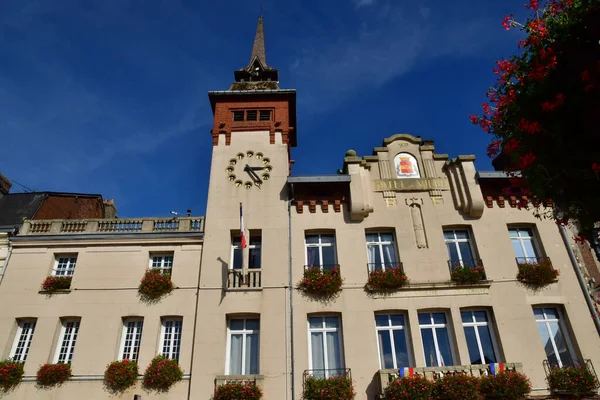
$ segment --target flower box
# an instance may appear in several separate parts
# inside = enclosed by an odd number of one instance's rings
[[[351,378],[347,377],[339,376],[321,379],[310,376],[306,378],[304,385],[303,400],[352,400],[356,395]]]
[[[23,363],[17,362],[10,360],[4,360],[0,362],[0,387],[2,391],[6,392],[11,390],[21,382],[24,372]]]
[[[183,378],[183,372],[178,364],[177,360],[169,359],[161,355],[155,357],[145,371],[143,379],[143,386],[147,389],[159,391],[168,391],[171,386]]]
[[[556,282],[559,275],[559,270],[554,269],[549,259],[540,259],[536,261],[530,261],[520,262],[517,259],[518,265],[518,272],[516,279],[529,289],[538,290]]]
[[[41,286],[41,291],[50,294],[56,293],[57,291],[70,289],[72,278],[72,276],[48,276],[44,281]]]
[[[551,369],[547,377],[550,390],[553,394],[560,395],[558,394],[580,397],[592,395],[596,394],[599,384],[596,376],[584,367],[566,367],[562,368],[555,368]]]
[[[104,384],[107,389],[112,392],[122,392],[134,385],[138,375],[138,366],[136,362],[127,359],[120,361],[115,361],[107,365],[104,375]]]
[[[398,265],[390,267],[386,267],[385,270],[379,269],[369,272],[368,279],[366,286],[367,291],[374,292],[391,292],[399,289],[407,284],[408,279],[401,265]]]
[[[485,271],[483,266],[475,266],[471,267],[467,266],[456,266],[451,273],[451,281],[456,283],[458,285],[464,285],[475,284],[480,282],[485,279]]]
[[[138,290],[138,292],[142,300],[152,302],[158,301],[161,297],[171,292],[174,287],[170,275],[162,274],[156,270],[148,270],[145,274],[140,283]]]
[[[263,396],[262,389],[253,382],[251,381],[231,381],[220,385],[215,388],[215,392],[212,400],[260,400]]]
[[[297,288],[307,294],[324,298],[329,298],[333,297],[341,291],[343,280],[339,271],[339,267],[335,267],[330,270],[328,269],[322,269],[318,266],[310,266],[305,268],[303,279],[298,283]]]
[[[430,400],[432,395],[433,387],[433,382],[425,378],[424,376],[416,375],[417,376],[393,379],[384,391],[384,398],[387,400]]]
[[[454,375],[446,375],[435,381],[433,390],[434,398],[441,400],[479,400],[480,398],[478,387],[478,379],[472,375],[462,374],[458,374]]]
[[[532,388],[531,383],[527,377],[523,374],[515,371],[506,371],[496,374],[498,375],[489,375],[480,377],[479,382],[479,391],[483,397],[487,399],[518,400],[526,398]]]
[[[59,385],[66,381],[70,378],[72,374],[70,364],[58,363],[56,364],[47,364],[41,365],[37,372],[36,377],[36,381],[39,386],[46,387],[50,387],[54,386]]]

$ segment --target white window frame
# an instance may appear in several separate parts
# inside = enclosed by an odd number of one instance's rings
[[[428,324],[421,324],[419,321],[419,331],[421,338],[423,354],[425,361],[427,356],[425,353],[425,349],[423,344],[423,340],[421,332],[422,329],[431,329],[436,353],[436,362],[437,366],[449,366],[443,361],[439,347],[436,329],[439,328],[445,328],[448,333],[449,346],[453,364],[457,359],[454,348],[453,343],[453,333],[449,322],[448,313],[444,311],[426,311],[424,312],[418,312],[418,315],[423,314],[429,315],[430,323]],[[435,323],[433,320],[433,314],[445,314],[446,324],[439,323]]]
[[[444,228],[442,233],[452,232],[454,238],[450,239],[447,239],[444,234],[444,240],[447,247],[449,243],[455,246],[459,259],[460,266],[464,267],[463,260],[463,256],[460,249],[459,243],[468,243],[471,254],[472,262],[475,263],[477,258],[477,255],[475,251],[475,247],[473,243],[470,229],[466,228]],[[468,237],[465,239],[460,239],[456,237],[456,232],[465,232]],[[451,261],[451,257],[448,249],[447,248],[449,260]]]
[[[228,319],[227,324],[226,364],[225,369],[225,375],[231,375],[230,369],[231,367],[230,361],[231,353],[231,338],[233,334],[242,334],[242,344],[241,375],[250,375],[246,370],[246,341],[247,335],[252,334],[257,334],[258,338],[259,347],[258,348],[258,358],[259,372],[260,370],[260,320],[258,317],[254,318],[249,317],[247,318],[234,318]],[[244,328],[241,330],[235,330],[231,329],[231,320],[244,320]],[[259,320],[259,330],[246,329],[246,324],[247,320]]]
[[[71,254],[56,254],[52,272],[52,276],[59,276],[72,277],[76,266],[78,255],[75,253]],[[59,268],[59,265],[63,264],[62,260],[64,260],[65,268]]]
[[[485,358],[481,341],[478,327],[483,326],[487,326],[488,330],[490,333],[491,343],[494,354],[496,358],[496,363],[500,362],[500,355],[498,350],[497,339],[495,334],[492,316],[489,310],[479,309],[461,309],[461,322],[464,330],[465,327],[474,327],[475,336],[477,341],[477,345],[482,363],[484,365]],[[478,311],[485,312],[487,321],[480,322],[475,320],[474,312]],[[462,321],[462,312],[467,312],[471,314],[472,322],[466,322]]]
[[[141,342],[143,330],[143,318],[128,318],[123,320],[123,326],[120,346],[119,349],[119,360],[129,359],[129,360],[137,362],[139,357],[139,351],[141,346]],[[126,347],[126,343],[129,339],[130,345]]]
[[[538,323],[544,323],[548,332],[550,340],[560,368],[564,366],[559,354],[557,346],[551,331],[549,323],[554,322],[558,323],[558,326],[562,334],[566,344],[567,349],[571,358],[574,363],[577,359],[576,354],[573,347],[570,336],[564,321],[565,321],[562,309],[558,307],[548,306],[534,306],[533,309],[541,309],[545,318],[539,321],[534,313],[534,316],[536,324],[536,329]],[[558,319],[554,318],[548,318],[546,314],[546,309],[551,309],[555,310],[558,316]],[[541,344],[545,347],[545,342]]]
[[[369,246],[377,247],[380,256],[381,262],[380,268],[385,271],[386,266],[385,266],[383,246],[385,245],[389,245],[393,247],[395,256],[397,260],[399,259],[398,254],[396,242],[394,233],[391,231],[367,231],[365,235],[365,240],[368,235],[377,234],[377,241],[375,242],[366,241],[367,257],[369,253]],[[381,239],[381,234],[392,234],[392,241],[385,241]],[[369,263],[369,271],[374,271],[376,266],[376,265]],[[400,262],[395,261],[399,266]]]
[[[20,319],[18,322],[18,326],[13,345],[11,349],[9,358],[16,362],[25,362],[27,358],[33,335],[34,335],[37,319]],[[21,349],[20,353],[17,355],[17,349]]]
[[[337,242],[335,233],[306,233],[304,238],[305,250],[304,254],[305,256],[305,265],[308,265],[308,248],[313,247],[318,248],[319,254],[319,267],[322,272],[324,268],[323,259],[323,247],[333,247],[334,252],[334,264],[332,265],[337,265],[337,255],[336,246]],[[333,236],[333,243],[322,243],[322,236]],[[307,243],[307,237],[314,237],[318,237],[318,243]],[[311,265],[312,267],[316,267],[318,265]]]
[[[249,269],[256,271],[262,268],[262,251],[261,253],[260,268],[250,268],[249,263],[249,257],[250,249],[261,249],[262,241],[262,233],[255,233],[254,236],[251,232],[248,237],[249,241],[247,245],[248,252],[243,251],[241,244],[234,244],[234,238],[239,237],[239,235],[235,236],[232,235],[231,245],[230,264],[230,270],[234,270],[234,262],[235,250],[242,250],[242,265],[247,264]],[[257,236],[261,239],[259,244],[252,240],[253,236],[256,240]],[[246,252],[248,254],[247,261],[245,256]]]
[[[174,252],[166,253],[150,253],[149,264],[149,270],[156,270],[163,274],[167,275],[171,275],[174,263]],[[155,265],[155,259],[158,259],[157,265]],[[170,260],[170,265],[168,264]]]
[[[65,319],[61,321],[61,330],[54,358],[54,363],[59,363],[71,364],[80,326],[80,319]],[[65,357],[61,360],[61,350],[65,347]]]
[[[165,356],[166,358],[178,360],[181,352],[181,346],[183,322],[183,318],[163,318],[161,322],[161,336],[159,354]],[[175,335],[179,335],[179,344],[176,344]],[[166,335],[170,335],[169,339]],[[165,347],[167,348],[165,353]]]
[[[509,238],[512,244],[513,240],[518,239],[519,242],[524,255],[525,255],[526,261],[529,259],[539,259],[542,255],[541,249],[538,242],[538,238],[536,232],[533,227],[523,226],[508,226],[509,234]],[[531,241],[532,247],[534,252],[534,256],[528,256],[523,243],[525,241]],[[520,231],[528,231],[531,236],[526,238],[521,236]],[[517,239],[510,236],[510,231],[517,231]],[[520,258],[516,255],[515,253],[515,257]]]
[[[407,356],[410,364],[412,359],[412,356],[410,346],[410,333],[408,328],[407,330],[407,324],[408,316],[403,313],[376,313],[380,316],[384,315],[388,317],[388,326],[378,326],[375,322],[376,334],[376,340],[378,348],[379,361],[380,369],[384,369],[383,360],[381,356],[382,354],[380,346],[379,335],[378,335],[380,331],[387,331],[389,335],[392,349],[393,367],[395,369],[399,369],[398,364],[396,356],[395,341],[394,342],[393,332],[396,330],[404,330],[405,334],[405,338],[407,350]],[[391,319],[391,315],[400,315],[404,317],[405,325],[393,325]]]
[[[321,333],[324,356],[325,378],[329,378],[331,368],[329,368],[326,333],[331,332],[337,332],[339,336],[339,344],[338,349],[340,356],[340,369],[345,369],[345,360],[343,348],[344,348],[343,342],[342,325],[341,318],[337,315],[309,315],[307,319],[307,325],[309,360],[309,369],[313,371],[312,348],[311,334],[316,332]],[[325,318],[330,317],[337,318],[339,328],[329,328],[325,327]],[[321,328],[311,328],[310,323],[311,318],[321,318]]]

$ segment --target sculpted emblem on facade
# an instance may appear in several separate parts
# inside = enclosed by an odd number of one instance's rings
[[[419,168],[415,157],[408,153],[399,153],[394,159],[394,165],[397,177],[400,178],[420,178]]]

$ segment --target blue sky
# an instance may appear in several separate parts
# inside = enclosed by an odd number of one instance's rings
[[[248,63],[259,10],[260,0],[193,1],[189,0],[3,0],[0,5],[0,173],[32,189],[103,194],[104,198],[115,199],[120,217],[167,216],[172,209],[184,213],[189,207],[196,216],[204,213],[212,144],[210,133],[212,115],[206,92],[229,88],[234,72]],[[509,12],[522,13],[524,0],[319,0],[264,0],[264,10],[267,62],[280,70],[280,87],[298,90],[298,147],[293,149],[294,175],[334,173],[341,167],[345,150],[354,149],[360,155],[369,155],[384,138],[396,133],[408,133],[435,141],[437,153],[476,154],[478,170],[492,169],[485,150],[490,138],[469,122],[468,114],[479,112],[487,88],[494,82],[493,62],[514,52],[519,33],[502,29],[501,20]]]

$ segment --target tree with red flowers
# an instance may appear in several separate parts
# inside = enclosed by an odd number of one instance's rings
[[[507,60],[498,61],[494,71],[498,76],[497,82],[488,91],[482,114],[470,117],[471,121],[493,137],[487,151],[490,157],[497,157],[502,167],[518,179],[511,180],[512,186],[519,186],[520,192],[537,201],[552,200],[556,208],[548,215],[536,201],[532,203],[538,216],[551,217],[562,223],[572,220],[578,220],[582,234],[588,234],[600,218],[600,126],[598,122],[600,109],[600,0],[529,0],[530,17],[522,24],[511,16],[504,17],[503,25],[506,29],[519,28],[526,33],[518,45],[518,52]]]

